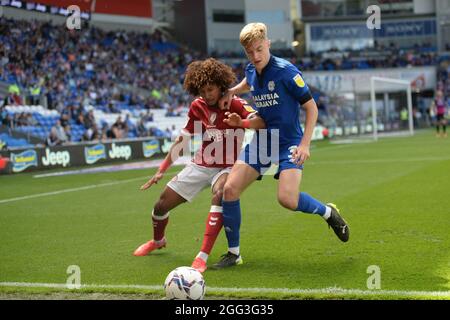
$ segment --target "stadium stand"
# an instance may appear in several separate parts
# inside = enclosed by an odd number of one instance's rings
[[[32,147],[33,145],[27,142],[27,140],[23,138],[19,138],[19,139],[12,137],[7,133],[0,133],[0,150],[5,149],[23,148]]]
[[[108,32],[92,27],[85,27],[75,33],[46,22],[13,20],[2,17],[0,21],[0,95],[4,95],[1,123],[10,128],[45,141],[53,129],[62,126],[61,133],[64,143],[68,143],[105,138],[132,138],[145,136],[170,137],[182,127],[189,103],[191,99],[182,88],[182,79],[185,68],[192,60],[205,58],[202,54],[168,41],[157,31],[152,34],[132,32]],[[283,50],[275,53],[288,58],[302,70],[339,70],[438,65],[438,85],[448,97],[450,84],[448,75],[450,56],[440,56],[430,44],[415,45],[409,48],[398,48],[392,43],[388,48],[380,47],[359,51],[340,52],[336,50],[296,58],[291,50]],[[337,113],[326,109],[331,104],[325,93],[316,91],[312,92],[319,106],[319,122],[325,123],[336,122]],[[242,54],[230,53],[219,56],[224,59],[237,58],[232,67],[241,80],[246,61]],[[339,110],[340,117],[344,117],[346,110]]]
[[[107,32],[94,28],[88,28],[72,33],[45,22],[18,21],[2,17],[0,25],[0,79],[3,89],[8,88],[3,104],[14,107],[7,110],[10,126],[33,135],[45,138],[59,117],[65,127],[70,124],[71,141],[80,141],[85,131],[89,129],[79,122],[80,114],[86,115],[89,109],[95,108],[97,123],[101,128],[104,124],[111,126],[119,113],[124,118],[130,114],[128,137],[137,137],[136,126],[145,110],[161,109],[156,116],[179,117],[183,115],[191,98],[183,91],[181,79],[185,66],[194,59],[199,58],[199,54],[164,40],[161,33]],[[157,135],[164,135],[164,124],[176,125],[181,122],[180,121],[161,121],[155,131]],[[22,120],[24,116],[30,117],[31,125]],[[39,108],[28,106],[35,103],[45,106]],[[66,44],[63,48],[60,43]]]

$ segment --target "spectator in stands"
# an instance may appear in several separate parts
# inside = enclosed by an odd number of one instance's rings
[[[171,106],[170,105],[167,109],[165,116],[168,117],[176,117],[181,116],[181,115],[180,111],[176,110]]]
[[[93,128],[89,128],[85,130],[83,134],[81,139],[83,140],[81,141],[90,141],[94,139],[92,139],[94,131]]]
[[[318,112],[318,117],[322,125],[324,122],[324,117],[325,119],[328,115],[327,108],[326,102],[327,104],[326,98],[324,95],[320,95],[320,96],[317,102]]]
[[[108,112],[111,113],[120,113],[120,110],[116,108],[115,104],[114,103],[110,101],[108,104]]]
[[[150,137],[154,137],[157,136],[156,129],[156,128],[152,126],[152,128],[151,126],[148,130],[148,134]]]
[[[142,118],[144,122],[153,122],[154,120],[154,114],[148,110],[147,110],[145,114]]]
[[[63,126],[65,134],[67,138],[67,141],[65,142],[71,142],[72,140],[71,128],[70,125],[66,125],[64,128]]]
[[[14,128],[14,119],[11,115],[7,113],[3,119],[2,117],[2,123],[7,126],[7,127],[11,129]]]
[[[47,86],[45,95],[47,102],[47,108],[51,110],[55,109],[54,101],[53,97],[52,90],[49,86],[48,88]]]
[[[38,125],[38,121],[35,119],[31,113],[23,113],[22,120],[22,125],[27,126],[34,126]]]
[[[126,138],[128,136],[128,132],[134,128],[134,124],[133,123],[130,119],[130,115],[129,112],[126,116],[124,121],[122,122],[124,123],[123,134],[124,138]]]
[[[94,123],[92,127],[88,128],[84,133],[82,137],[82,141],[95,141],[100,139],[101,138],[101,134],[98,129],[97,125]]]
[[[150,97],[146,100],[144,107],[149,110],[150,109],[156,109],[160,108],[157,104],[155,100]]]
[[[120,139],[125,137],[124,132],[125,134],[126,125],[122,120],[121,116],[118,116],[117,120],[116,121],[112,126],[110,131],[110,135],[109,136],[114,139]]]
[[[76,104],[73,104],[68,107],[69,111],[69,116],[71,121],[76,122],[78,118],[79,113],[83,111],[79,109],[81,109],[80,106],[75,103]]]
[[[20,113],[15,113],[14,115],[14,119],[15,125],[19,127],[22,126],[27,126],[28,124],[27,117],[26,113],[22,112]]]
[[[57,120],[56,125],[51,129],[52,131],[54,127],[55,129],[55,133],[57,137],[61,144],[63,144],[67,142],[69,140],[66,134],[66,132],[63,126],[62,125],[60,120]]]
[[[85,126],[85,119],[84,114],[81,109],[80,107],[80,112],[79,112],[76,120],[76,124],[79,125]]]
[[[13,106],[22,105],[22,100],[20,96],[15,93],[12,93],[12,92],[8,94],[4,101],[4,105],[6,106],[9,105]]]
[[[82,104],[84,107],[88,107],[89,106],[92,104],[88,94],[87,92],[84,92],[83,97]]]
[[[96,122],[96,120],[94,114],[94,110],[92,109],[90,110],[89,110],[86,117],[84,117],[84,125],[86,129],[91,128],[93,127]]]
[[[408,110],[404,105],[399,112],[400,122],[400,127],[403,129],[407,129],[409,125],[409,115]]]
[[[144,117],[141,117],[141,118],[137,126],[137,131],[138,137],[145,137],[149,135],[149,130],[147,130],[145,123]]]
[[[71,118],[70,113],[70,109],[65,107],[61,113],[61,114],[59,122],[62,127],[65,127],[69,125],[70,119]]]
[[[0,108],[0,123],[8,127],[12,127],[11,120],[12,122],[12,120],[7,111],[4,105],[3,104]]]
[[[100,137],[101,141],[104,141],[108,139],[109,138],[108,135],[108,127],[106,123],[105,125],[103,125],[100,133]]]
[[[30,96],[29,97],[30,103],[33,105],[38,105],[40,104],[40,100],[41,88],[39,84],[38,83],[34,83],[31,87],[30,85],[29,92]]]
[[[180,135],[180,131],[176,129],[176,126],[174,125],[173,124],[170,130],[170,135],[171,141],[175,141],[176,138]]]
[[[54,146],[59,145],[62,143],[58,138],[57,132],[56,131],[56,127],[52,127],[50,131],[49,135],[46,140],[46,145],[49,146]]]

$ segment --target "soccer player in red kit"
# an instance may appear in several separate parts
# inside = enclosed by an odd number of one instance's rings
[[[216,239],[222,227],[222,191],[227,177],[240,151],[244,135],[244,128],[260,129],[265,127],[265,123],[244,100],[236,97],[232,99],[230,110],[225,111],[218,108],[218,102],[227,88],[236,81],[235,75],[230,67],[214,59],[210,58],[205,60],[192,62],[188,67],[185,75],[184,88],[191,94],[197,98],[190,104],[187,123],[171,147],[168,154],[153,177],[140,188],[146,190],[161,179],[164,173],[188,146],[192,135],[199,134],[203,136],[201,149],[197,152],[192,161],[169,182],[154,206],[152,212],[153,228],[153,239],[143,244],[135,250],[134,256],[144,256],[155,250],[166,246],[165,231],[168,221],[170,210],[187,201],[191,202],[198,193],[207,186],[211,185],[212,191],[211,207],[206,223],[206,228],[200,251],[191,266],[203,273],[207,267],[207,260]]]

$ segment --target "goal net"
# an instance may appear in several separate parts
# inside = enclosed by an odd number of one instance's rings
[[[365,83],[359,83],[353,79],[353,92],[336,92],[327,96],[325,113],[321,112],[319,101],[319,122],[329,129],[329,137],[333,138],[333,143],[353,143],[375,141],[381,136],[413,135],[414,131],[411,85],[409,81],[379,77],[372,77]],[[362,91],[361,88],[367,88]]]
[[[376,141],[381,134],[397,135],[401,134],[414,135],[414,130],[411,85],[409,81],[379,77],[371,77],[371,111],[373,140]],[[406,93],[406,100],[400,96],[398,100],[391,100],[389,95],[401,93],[401,92]],[[381,103],[377,99],[377,93],[383,93],[383,99]]]

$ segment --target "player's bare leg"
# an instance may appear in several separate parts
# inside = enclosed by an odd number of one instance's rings
[[[237,160],[233,166],[231,171],[227,179],[223,189],[223,200],[228,201],[234,201],[238,200],[243,191],[252,183],[259,177],[259,173],[253,168],[241,160]]]
[[[196,269],[201,272],[204,272],[207,268],[207,260],[210,253],[219,234],[223,224],[222,210],[222,206],[223,188],[228,177],[228,173],[223,173],[217,180],[212,187],[212,193],[211,208],[206,221],[206,226],[203,239],[202,245],[200,251],[192,263],[192,267]]]
[[[299,211],[313,214],[317,214],[323,217],[324,219],[333,230],[339,239],[344,242],[347,242],[349,238],[349,226],[341,216],[338,208],[333,204],[329,202],[326,206],[306,193],[299,191],[302,175],[302,171],[297,169],[287,169],[280,172],[278,188],[278,200],[281,205],[286,208],[295,211]]]
[[[152,212],[153,230],[154,235],[152,240],[148,241],[137,248],[134,253],[135,256],[144,256],[157,249],[160,249],[166,246],[166,241],[164,235],[165,229],[168,223],[169,215],[169,211],[173,209],[183,203],[187,201],[173,190],[170,187],[166,186],[159,199],[155,205]]]
[[[223,203],[224,213],[223,211],[224,224],[229,247],[227,253],[223,255],[218,263],[214,264],[214,268],[218,269],[236,265],[243,263],[239,249],[239,241],[240,221],[241,217],[240,210],[239,197],[246,188],[259,177],[259,172],[241,160],[238,160],[234,165],[226,181],[223,192]]]
[[[302,171],[297,169],[287,169],[280,172],[278,187],[278,201],[280,205],[286,208],[294,211],[297,209],[299,200],[299,189],[302,177]]]

